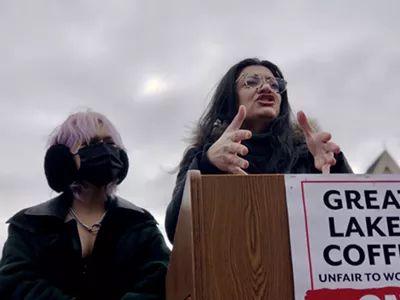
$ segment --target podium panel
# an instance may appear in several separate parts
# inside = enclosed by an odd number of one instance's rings
[[[167,300],[183,300],[187,299],[198,300],[269,299],[290,300],[294,299],[288,219],[285,190],[285,180],[283,175],[201,175],[199,171],[189,171],[177,226],[167,281]]]

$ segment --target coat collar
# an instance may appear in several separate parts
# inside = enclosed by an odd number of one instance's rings
[[[63,193],[47,201],[35,206],[25,209],[22,214],[25,216],[46,217],[53,217],[60,220],[64,221],[67,214],[70,206],[72,202],[72,195],[65,193]],[[130,202],[124,199],[117,196],[110,196],[107,205],[110,205],[110,207],[115,208],[133,211],[138,213],[145,214],[145,211],[141,208]],[[21,216],[21,212],[20,212],[6,222],[11,223],[17,216]]]
[[[25,215],[38,216],[45,216],[56,217],[64,220],[72,201],[71,195],[64,193],[60,195],[36,206],[29,208],[25,211]],[[144,213],[144,210],[130,202],[117,196],[110,196],[108,199],[108,204],[114,208],[118,208],[136,211],[139,212]]]

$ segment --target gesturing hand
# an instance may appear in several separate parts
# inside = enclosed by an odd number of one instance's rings
[[[316,132],[311,126],[304,112],[300,111],[297,115],[298,121],[304,132],[306,140],[307,145],[310,151],[314,158],[315,168],[326,174],[330,174],[330,167],[336,164],[336,161],[333,154],[337,154],[341,151],[338,145],[330,141],[331,137],[331,134],[327,132]]]
[[[246,110],[244,106],[240,106],[237,114],[221,136],[209,149],[207,153],[208,158],[216,167],[222,171],[234,174],[248,174],[242,170],[247,168],[249,164],[248,161],[237,156],[237,154],[244,155],[248,153],[247,147],[241,144],[241,141],[251,138],[252,135],[251,131],[240,129],[246,117]]]

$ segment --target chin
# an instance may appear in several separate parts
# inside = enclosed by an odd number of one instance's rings
[[[279,113],[276,109],[269,107],[265,107],[267,108],[261,109],[257,112],[257,116],[261,118],[265,118],[267,119],[274,120],[278,117]]]

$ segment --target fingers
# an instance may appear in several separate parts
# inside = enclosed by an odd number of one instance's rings
[[[239,141],[250,139],[252,135],[252,132],[248,130],[238,130],[232,133],[231,141],[232,140],[234,142],[241,142]]]
[[[323,153],[325,154],[314,158],[315,168],[319,170],[324,174],[329,174],[330,172],[330,167],[336,164],[336,160],[334,157],[332,152],[328,153]]]
[[[334,157],[332,152],[328,153],[325,153],[324,156],[325,165],[326,164],[332,165],[331,166],[336,164],[336,159]]]
[[[317,132],[319,133],[315,133],[314,139],[322,142],[323,143],[328,143],[332,136],[330,133],[326,132]]]
[[[330,165],[326,164],[322,166],[321,172],[324,174],[329,174],[330,172]]]
[[[243,175],[247,175],[249,174],[245,172],[245,171],[238,167],[232,167],[230,170],[231,173],[234,174]]]
[[[227,130],[236,130],[240,129],[246,117],[246,110],[244,106],[242,105],[241,105],[237,114],[230,124],[227,128]]]
[[[319,156],[315,157],[314,158],[314,164],[315,168],[321,171],[323,166],[325,163],[325,159],[323,157]]]
[[[247,154],[248,152],[248,148],[245,146],[241,144],[237,143],[231,143],[231,144],[227,146],[226,150],[230,153],[235,154],[239,154],[243,156]]]
[[[241,158],[236,155],[232,154],[225,157],[225,162],[228,166],[228,172],[235,174],[247,175],[247,173],[242,169],[246,169],[249,165],[248,161]]]
[[[299,123],[303,130],[306,137],[310,137],[311,135],[314,131],[309,122],[308,119],[303,111],[299,111],[297,114],[297,118]]]
[[[249,164],[248,161],[233,154],[231,154],[226,156],[225,161],[228,165],[236,166],[241,168],[244,169],[248,168]]]
[[[327,152],[332,152],[336,154],[340,153],[341,150],[339,146],[336,144],[332,142],[329,142],[324,145],[324,150]]]

